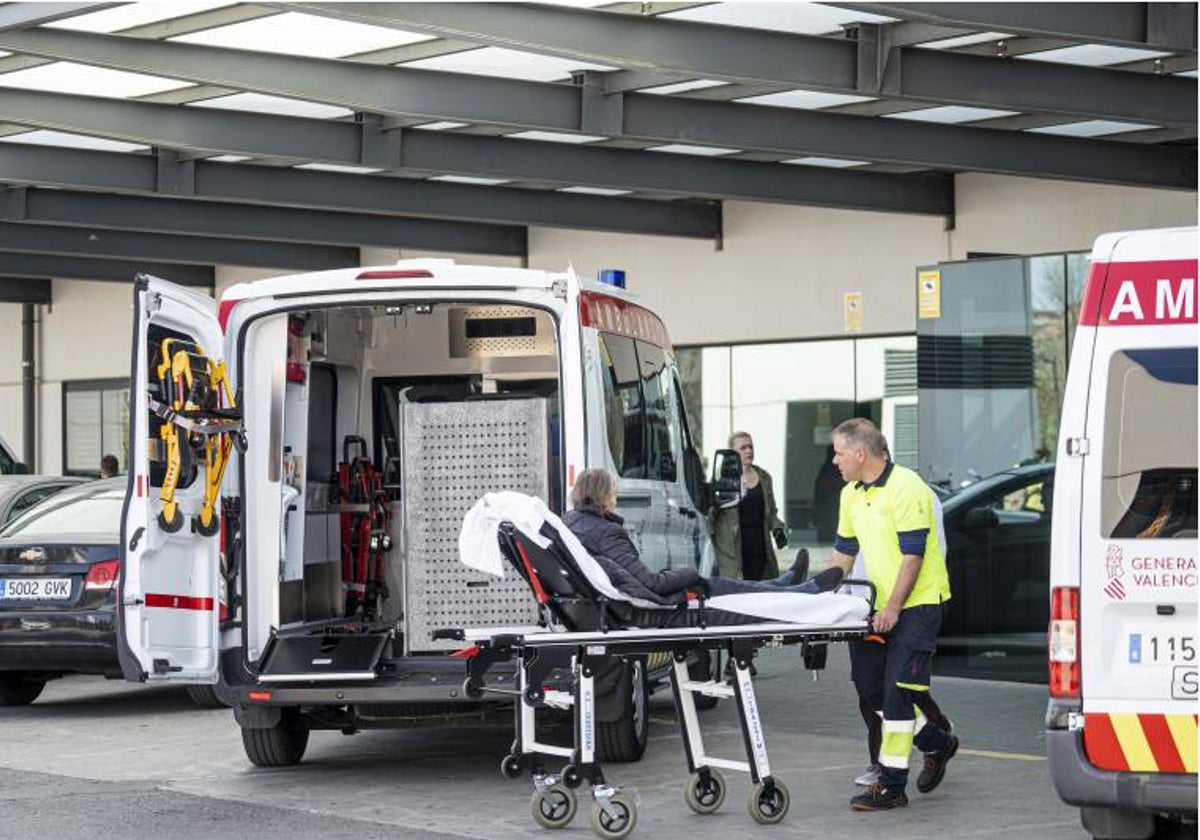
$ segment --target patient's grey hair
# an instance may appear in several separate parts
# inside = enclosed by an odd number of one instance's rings
[[[833,434],[841,437],[847,446],[853,448],[863,448],[871,455],[875,457],[886,458],[888,454],[887,440],[871,420],[863,418],[852,418],[841,423],[833,430]]]
[[[616,481],[610,472],[602,468],[591,468],[583,471],[578,475],[571,493],[572,506],[576,508],[591,507],[604,512],[617,491]]]

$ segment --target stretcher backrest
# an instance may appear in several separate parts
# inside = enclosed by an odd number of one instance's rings
[[[549,542],[544,547],[510,523],[504,522],[499,529],[500,549],[505,558],[529,584],[537,601],[551,612],[556,620],[571,631],[588,631],[636,626],[663,626],[678,609],[672,606],[659,606],[609,598],[601,593],[580,567],[553,525],[547,522],[541,527],[539,535]]]

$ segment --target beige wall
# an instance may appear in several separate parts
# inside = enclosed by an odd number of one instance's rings
[[[724,238],[719,249],[713,242],[539,228],[530,228],[528,265],[537,268],[560,269],[571,263],[586,278],[603,268],[626,269],[629,287],[662,313],[676,344],[706,344],[844,335],[843,294],[857,290],[864,294],[863,333],[912,332],[915,328],[914,268],[919,265],[964,258],[969,251],[1027,254],[1088,249],[1097,234],[1110,230],[1196,224],[1196,194],[970,174],[956,176],[957,210],[954,230],[946,230],[944,219],[727,201],[724,211]],[[52,307],[42,307],[38,469],[54,473],[61,468],[61,382],[72,380],[128,376],[131,290],[127,284],[63,281],[54,282]],[[0,434],[20,453],[20,305],[0,303]],[[362,265],[387,264],[399,258],[446,256],[422,251],[374,248],[362,249]],[[218,293],[233,283],[279,274],[272,270],[223,267],[217,270]],[[450,254],[460,262],[521,266],[523,259]]]

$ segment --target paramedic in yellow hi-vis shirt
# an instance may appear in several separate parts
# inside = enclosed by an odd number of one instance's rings
[[[929,691],[931,664],[945,603],[950,597],[948,575],[936,525],[932,491],[915,472],[886,459],[886,440],[871,421],[857,417],[842,423],[833,431],[834,461],[847,484],[841,492],[839,519],[832,562],[848,574],[860,549],[868,559],[868,575],[876,590],[873,631],[887,636],[887,653],[873,673],[856,675],[856,679],[877,683],[858,686],[860,692],[882,694],[883,736],[880,757],[881,780],[850,800],[851,809],[869,811],[907,806],[906,787],[910,754],[914,745],[924,753],[924,766],[917,780],[917,789],[926,794],[942,781],[947,763],[958,750],[958,738],[919,716],[914,706],[914,694]]]

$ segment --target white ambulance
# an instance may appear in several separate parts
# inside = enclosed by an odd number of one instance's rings
[[[661,320],[618,287],[578,282],[574,273],[459,266],[450,261],[427,260],[282,277],[234,286],[217,302],[158,278],[138,277],[135,294],[129,487],[124,517],[119,632],[122,667],[129,680],[217,684],[217,694],[234,708],[249,759],[260,766],[300,762],[312,728],[344,731],[480,714],[480,706],[463,696],[464,663],[447,655],[462,644],[438,636],[444,628],[536,624],[536,604],[516,575],[497,583],[459,563],[456,543],[464,512],[486,491],[515,490],[538,496],[561,513],[577,473],[594,465],[619,475],[619,512],[651,568],[712,564],[704,516],[702,465],[692,442],[670,341]],[[171,481],[164,451],[165,392],[182,393],[207,365],[225,363],[243,422],[244,453],[230,448],[218,524],[204,512],[205,464],[196,457],[184,460],[172,499],[161,498]],[[646,744],[648,663],[630,660],[614,676],[612,700],[601,707],[601,739],[610,758],[637,758]],[[191,354],[162,367],[174,348]]]
[[[1084,828],[1096,838],[1143,838],[1194,834],[1197,811],[1197,230],[1188,228],[1107,234],[1096,241],[1074,341],[1058,443],[1051,551],[1050,700],[1046,719],[1049,769],[1061,799],[1080,808]]]

